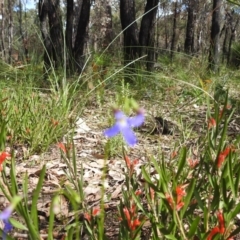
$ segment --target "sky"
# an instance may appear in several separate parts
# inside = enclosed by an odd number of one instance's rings
[[[26,0],[22,2],[26,2],[26,8],[29,9],[35,9],[36,3],[34,0]]]

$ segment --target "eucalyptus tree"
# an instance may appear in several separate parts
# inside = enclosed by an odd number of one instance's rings
[[[136,21],[135,0],[120,0],[120,16],[124,39],[124,60],[125,64],[127,64],[141,56],[147,54],[147,69],[149,70],[152,68],[153,54],[152,50],[154,42],[154,27],[159,0],[149,0],[145,1],[145,8],[143,16],[141,21],[140,32]]]
[[[112,12],[112,4],[110,0],[95,0],[95,2],[92,13],[91,18],[91,33],[92,37],[93,47],[96,52],[100,52],[104,50],[108,47],[112,50],[112,46],[109,46],[113,39],[113,33]]]
[[[187,17],[186,34],[184,46],[184,51],[189,54],[194,52],[194,37],[196,17],[198,7],[199,3],[199,0],[188,0],[186,1],[187,13]]]
[[[0,31],[1,37],[1,42],[0,49],[2,53],[2,57],[6,62],[6,49],[5,44],[6,46],[5,41],[5,20],[4,22],[5,16],[5,12],[6,14],[5,8],[5,4],[4,0],[0,0],[0,15],[2,20],[1,21],[1,33]]]
[[[40,27],[42,35],[45,50],[44,59],[45,66],[48,68],[50,64],[56,67],[66,67],[71,73],[75,71],[81,72],[83,68],[85,59],[84,56],[84,46],[86,41],[87,31],[89,20],[90,14],[91,0],[66,0],[66,5],[67,9],[65,19],[63,16],[63,12],[60,6],[60,0],[39,0],[38,5],[38,13],[40,21]],[[67,54],[65,56],[64,47],[64,31],[65,31],[66,43]],[[63,24],[63,18],[66,22],[66,26],[65,30]],[[76,6],[79,11],[74,11]]]
[[[223,2],[223,0],[213,0],[212,16],[211,35],[210,41],[209,60],[209,69],[215,73],[217,73],[219,69],[219,58],[220,50],[219,52],[220,46],[220,35],[221,15],[221,10]]]
[[[63,66],[63,33],[61,15],[60,5],[60,1],[58,0],[48,0],[50,1],[43,0],[39,0],[39,7],[38,11],[40,22],[40,27],[42,35],[45,51],[44,55],[44,59],[45,67],[48,68],[52,65],[51,64],[55,67],[59,67]]]
[[[6,9],[5,14],[7,21],[7,27],[8,31],[7,35],[8,41],[8,48],[7,46],[8,52],[8,62],[11,63],[12,63],[12,54],[13,38],[13,7],[14,1],[8,0],[7,1],[7,5]],[[6,39],[2,40],[5,41],[5,40]],[[3,21],[5,20],[4,18]]]
[[[180,4],[178,0],[175,0],[173,4],[173,24],[172,35],[171,46],[170,51],[171,49],[170,56],[172,62],[173,60],[174,51],[176,50],[176,37],[177,23],[177,19],[181,11]]]

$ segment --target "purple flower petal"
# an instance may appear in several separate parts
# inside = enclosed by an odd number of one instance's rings
[[[131,129],[131,128],[127,126],[127,127],[121,129],[121,132],[127,144],[132,147],[133,146],[137,143],[137,139],[134,133]]]
[[[0,220],[2,220],[4,224],[3,232],[2,236],[2,240],[3,239],[5,240],[7,237],[6,233],[7,233],[12,230],[12,226],[10,222],[9,221],[10,216],[13,210],[12,206],[10,204],[10,206],[5,209],[5,210],[0,213]]]
[[[13,227],[11,223],[10,224],[9,220],[3,220],[4,224],[4,229],[2,230],[6,233],[10,232],[11,231]]]
[[[0,219],[3,220],[8,220],[13,210],[11,205],[9,206],[5,209],[5,210],[0,213]]]
[[[104,131],[104,135],[107,137],[112,137],[116,135],[120,132],[119,125],[120,124],[116,124],[110,128],[108,128],[108,129]]]
[[[127,119],[126,115],[121,111],[116,111],[114,114],[115,118],[117,121],[123,119]]]
[[[114,113],[116,121],[115,125],[110,128],[106,130],[105,129],[104,135],[108,137],[113,137],[119,133],[120,132],[121,132],[126,142],[129,146],[133,146],[137,143],[137,139],[134,133],[131,128],[135,127],[139,127],[144,121],[144,114],[143,110],[140,109],[137,115],[133,117],[127,117],[123,112],[118,110]]]
[[[138,127],[142,125],[144,121],[144,114],[142,113],[140,113],[134,117],[128,118],[128,124],[132,127]]]

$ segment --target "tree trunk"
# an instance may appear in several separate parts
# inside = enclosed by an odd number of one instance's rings
[[[77,32],[74,47],[74,57],[76,65],[75,66],[77,70],[80,73],[83,69],[85,57],[84,59],[84,49],[85,39],[87,35],[87,29],[89,21],[90,13],[91,0],[84,0],[82,3],[80,16],[78,24]]]
[[[173,57],[176,46],[176,37],[177,21],[177,16],[178,10],[177,12],[178,5],[178,1],[176,0],[175,5],[174,3],[174,8],[173,23],[173,30],[171,43],[171,47],[170,51],[171,49],[170,57],[171,61],[173,61]]]
[[[124,66],[135,60],[139,57],[147,54],[147,69],[150,70],[153,68],[154,60],[154,26],[159,0],[147,0],[145,8],[145,12],[143,16],[139,33],[138,34],[138,29],[137,24],[135,20],[135,0],[120,0],[120,13],[121,23],[124,35]],[[129,72],[132,78],[132,73],[135,73],[136,64],[131,65],[132,69],[128,68]],[[131,81],[133,80],[130,77],[126,76],[124,80]]]
[[[9,64],[13,63],[12,62],[12,52],[13,36],[13,18],[12,5],[12,1],[10,0],[8,0],[8,55],[9,53],[8,60]]]
[[[235,39],[236,33],[236,29],[239,23],[240,18],[238,17],[235,24],[234,25],[232,21],[231,24],[231,33],[229,41],[228,49],[227,58],[227,64],[231,63],[230,62],[230,58],[231,54],[232,43]]]
[[[44,60],[45,65],[48,69],[51,66],[57,67],[65,67],[69,70],[70,74],[76,70],[81,73],[84,63],[84,59],[83,55],[84,51],[84,45],[86,37],[89,20],[90,12],[91,0],[79,0],[75,1],[71,0],[67,0],[66,26],[65,33],[66,46],[67,54],[64,54],[64,45],[62,20],[62,16],[60,8],[60,0],[39,0],[39,12],[40,26],[44,44],[45,49]],[[64,64],[64,60],[66,60],[68,64]]]
[[[76,38],[77,31],[79,20],[82,7],[83,0],[75,0],[74,3],[74,12],[73,27],[73,40],[77,39]]]
[[[38,9],[38,13],[40,21],[40,28],[43,40],[45,50],[44,53],[44,65],[47,71],[51,66],[52,52],[52,50],[51,39],[50,39],[48,23],[48,2],[44,0],[39,0]]]
[[[215,73],[217,73],[219,70],[219,48],[220,30],[221,12],[222,0],[213,0],[213,13],[212,17],[211,36],[210,44],[209,59],[209,70],[211,70]]]
[[[142,56],[147,53],[147,70],[150,71],[153,69],[154,63],[154,25],[156,18],[157,8],[159,1],[160,0],[148,0],[145,9],[144,15],[142,19],[141,24],[139,35],[139,46],[140,44],[139,52],[139,56]]]
[[[197,4],[195,0],[189,0],[188,3],[187,10],[188,14],[187,23],[186,32],[186,36],[185,40],[184,49],[187,54],[190,54],[194,52],[194,28],[195,24],[194,17],[194,6]]]
[[[58,68],[59,67],[63,67],[63,32],[61,16],[60,8],[60,4],[59,0],[50,0],[48,1],[49,7],[48,16],[50,32],[50,35],[52,46],[54,66]]]
[[[45,49],[44,60],[45,66],[47,69],[52,65],[57,68],[59,67],[63,67],[63,31],[61,19],[60,5],[59,0],[51,0],[47,1],[43,0],[39,0],[39,12],[40,26],[44,44]]]
[[[94,50],[98,52],[101,51],[105,50],[108,45],[110,44],[113,39],[112,18],[112,12],[111,5],[109,0],[95,0],[95,19],[93,25],[94,37],[93,35],[94,41],[94,46],[95,46]]]
[[[71,68],[72,66],[72,51],[73,45],[72,47],[73,39],[73,26],[74,8],[74,4],[73,0],[67,0],[67,9],[66,26],[66,33],[65,31],[66,44],[67,54],[68,52],[67,61],[68,67]]]
[[[2,56],[4,61],[7,61],[6,55],[5,42],[5,9],[4,0],[1,0],[0,7],[1,7],[1,11],[0,14],[2,15],[1,28],[1,48]]]
[[[120,15],[122,28],[124,32],[123,31],[124,39],[124,65],[125,65],[136,59],[138,56],[138,48],[139,44],[138,37],[138,29],[137,24],[135,20],[135,1],[133,0],[120,0]]]
[[[232,20],[232,14],[230,12],[226,11],[225,16],[225,22],[223,27],[220,33],[220,36],[221,38],[224,33],[224,37],[222,49],[222,62],[223,64],[226,58],[227,58],[228,50],[227,44],[229,40],[230,27]]]
[[[19,30],[20,34],[23,47],[24,52],[25,62],[28,58],[28,44],[27,37],[26,39],[23,32],[22,21],[22,2],[23,1],[19,0],[19,10],[18,12],[19,16],[18,21],[19,19]]]

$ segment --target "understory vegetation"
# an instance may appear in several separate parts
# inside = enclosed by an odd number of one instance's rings
[[[128,71],[115,60],[108,57],[107,67],[102,68],[99,56],[86,63],[86,69],[81,75],[67,78],[65,73],[53,69],[48,80],[42,80],[42,66],[27,65],[22,70],[2,64],[0,96],[0,114],[1,177],[0,186],[4,200],[5,209],[0,214],[0,219],[4,222],[2,237],[8,239],[156,239],[235,239],[240,230],[239,221],[240,204],[239,199],[240,162],[239,155],[240,104],[239,93],[239,71],[222,67],[218,75],[205,75],[206,61],[176,53],[175,60],[171,63],[162,57],[159,61],[160,68],[148,73],[143,67],[129,75],[131,79],[130,84],[124,80]]]

